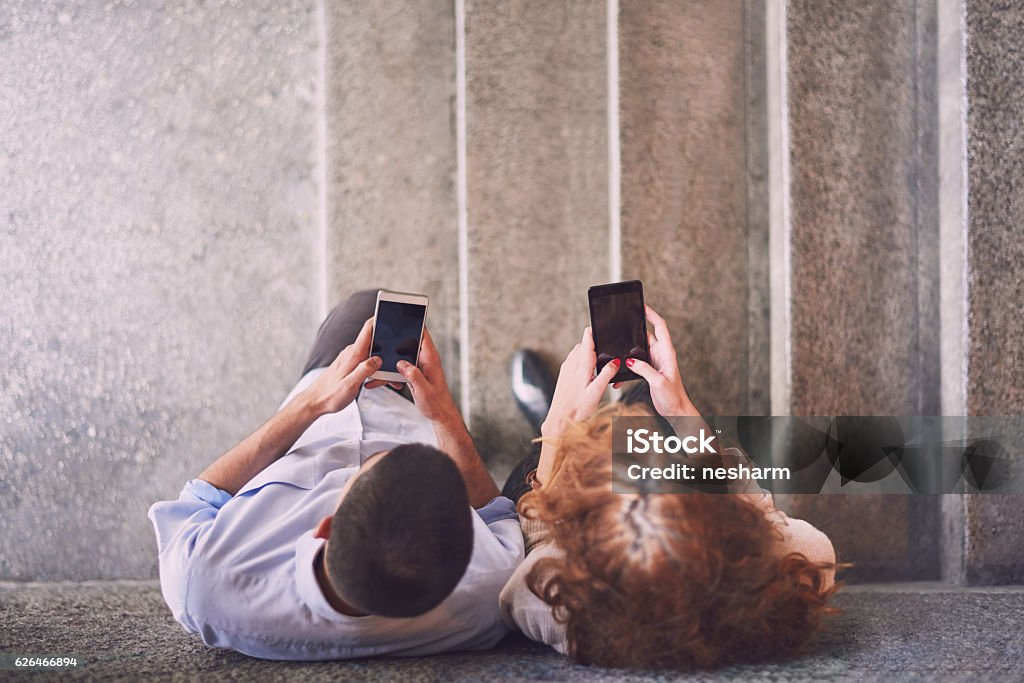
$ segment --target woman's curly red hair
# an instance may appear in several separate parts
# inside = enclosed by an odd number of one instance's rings
[[[550,483],[522,497],[518,508],[524,517],[544,521],[565,558],[544,558],[526,576],[529,588],[553,609],[554,619],[566,625],[570,657],[581,663],[618,667],[694,669],[782,657],[796,653],[820,626],[823,615],[836,611],[826,604],[838,586],[827,587],[827,574],[836,567],[816,565],[799,553],[781,557],[774,546],[782,537],[763,511],[741,496],[726,494],[615,494],[611,487],[611,417],[651,414],[641,407],[608,406],[588,421],[573,426],[560,438]]]

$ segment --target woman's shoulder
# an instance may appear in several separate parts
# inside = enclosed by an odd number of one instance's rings
[[[539,520],[521,516],[520,518],[521,528],[525,544],[525,550],[528,558],[535,548],[539,548],[548,545],[552,545],[551,540],[549,527],[546,523]]]
[[[768,514],[768,518],[774,523],[781,535],[778,547],[779,555],[783,556],[795,553],[803,555],[812,562],[830,565],[836,565],[836,555],[834,547],[828,536],[809,522],[805,520],[789,516],[779,510]],[[831,586],[834,581],[834,567],[826,570],[826,587]]]
[[[501,592],[499,598],[499,603],[502,619],[509,628],[520,630],[530,639],[548,644],[564,655],[567,651],[567,639],[565,625],[555,621],[551,607],[532,592],[527,582],[528,576],[537,563],[545,559],[559,559],[564,557],[564,553],[553,543],[547,542],[535,546],[525,559],[517,568]]]
[[[536,603],[548,607],[530,589],[527,583],[528,576],[537,563],[545,559],[559,559],[564,558],[564,552],[552,542],[545,542],[534,546],[523,561],[519,564],[500,594],[500,600],[503,606],[517,604],[532,604]]]

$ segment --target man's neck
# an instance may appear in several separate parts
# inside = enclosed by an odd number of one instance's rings
[[[314,568],[315,576],[320,588],[328,603],[337,611],[342,614],[354,617],[369,616],[368,614],[359,610],[345,602],[333,587],[328,578],[326,568],[325,551],[326,543],[317,554],[314,563]]]

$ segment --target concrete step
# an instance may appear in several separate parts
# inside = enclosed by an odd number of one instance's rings
[[[509,636],[491,652],[447,655],[426,658],[314,663],[269,662],[206,647],[175,624],[162,600],[157,583],[149,581],[0,584],[0,652],[30,655],[77,655],[83,663],[60,674],[61,680],[114,679],[147,680],[187,679],[205,676],[228,679],[300,679],[310,681],[356,678],[365,681],[623,680],[665,680],[668,676],[654,672],[626,672],[573,665],[567,659],[520,636]],[[1024,636],[1018,618],[1024,611],[1024,587],[965,589],[936,584],[887,584],[846,588],[835,601],[843,609],[804,657],[790,662],[732,668],[688,676],[688,680],[732,681],[755,679],[781,681],[814,680],[1021,680],[1024,676]]]

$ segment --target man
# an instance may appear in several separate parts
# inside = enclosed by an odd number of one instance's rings
[[[522,533],[511,500],[500,496],[477,451],[450,394],[434,343],[425,331],[418,367],[405,363],[399,369],[408,381],[414,403],[368,377],[380,367],[380,359],[369,355],[376,290],[358,292],[334,310],[321,327],[301,380],[269,421],[186,484],[177,500],[157,503],[148,512],[157,534],[162,592],[176,620],[208,644],[268,659],[314,660],[385,655],[424,655],[443,651],[491,648],[506,632],[498,608],[498,593],[524,556]]]

